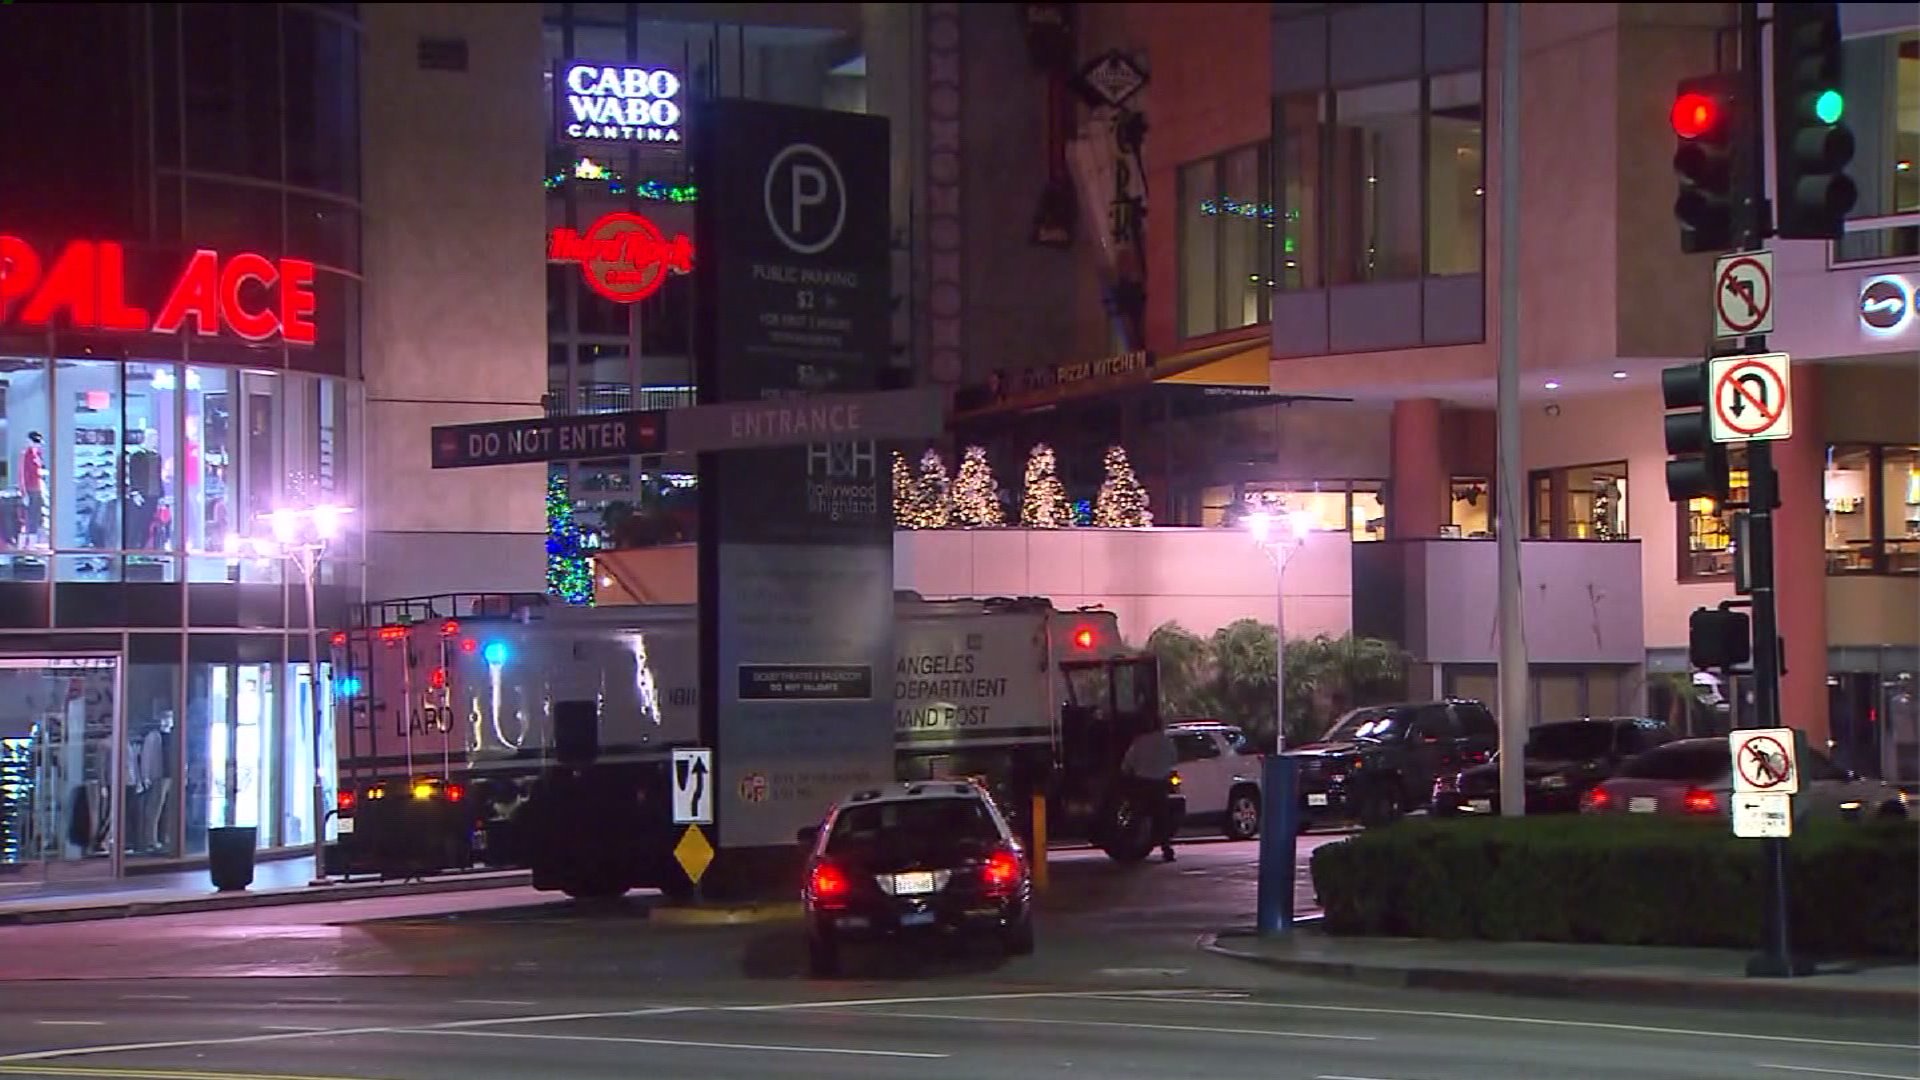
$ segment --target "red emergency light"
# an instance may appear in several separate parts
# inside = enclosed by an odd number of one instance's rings
[[[1072,636],[1072,641],[1075,647],[1084,651],[1093,649],[1097,640],[1095,632],[1090,626],[1083,626],[1076,629]]]
[[[381,626],[377,633],[379,641],[388,645],[394,645],[404,641],[407,636],[407,627],[398,625]]]
[[[337,631],[332,634],[330,639],[332,647],[337,648],[342,648],[347,645],[348,637],[344,631]]]
[[[433,690],[440,690],[445,689],[447,684],[447,670],[443,667],[436,667],[432,672],[430,678],[430,685]]]
[[[459,648],[462,653],[470,654],[476,652],[478,648],[477,640],[469,637],[461,640]]]
[[[441,625],[440,632],[443,637],[456,637],[460,632],[460,625],[458,621],[454,619],[447,619]]]

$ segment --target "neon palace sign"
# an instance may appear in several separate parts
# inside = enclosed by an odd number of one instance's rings
[[[315,345],[315,265],[308,260],[270,258],[250,251],[229,254],[206,248],[193,251],[163,294],[130,297],[126,248],[119,242],[74,240],[49,257],[23,238],[0,233],[0,330],[74,330],[178,335],[186,332],[205,339],[229,334],[251,342],[279,340],[291,345]]]

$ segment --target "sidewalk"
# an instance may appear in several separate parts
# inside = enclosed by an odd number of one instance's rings
[[[457,874],[406,881],[358,880],[321,886],[310,886],[313,862],[311,856],[258,863],[251,889],[225,894],[213,889],[206,868],[130,876],[117,880],[0,883],[0,925],[11,925],[87,921],[150,915],[517,887],[528,885],[530,878],[526,871]]]
[[[1740,950],[1538,943],[1517,943],[1330,936],[1315,927],[1300,927],[1286,938],[1261,938],[1248,931],[1224,931],[1205,943],[1207,950],[1288,972],[1346,979],[1387,986],[1597,999],[1686,1001],[1816,1010],[1866,1010],[1912,1016],[1920,1007],[1920,964],[1876,961],[1822,962],[1814,975],[1792,979],[1755,979],[1744,975],[1749,953]]]

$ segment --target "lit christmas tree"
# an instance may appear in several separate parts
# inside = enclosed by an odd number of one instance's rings
[[[1105,478],[1099,491],[1093,514],[1093,525],[1103,528],[1142,528],[1151,526],[1152,520],[1147,492],[1137,477],[1123,447],[1111,446],[1105,454]]]
[[[1057,463],[1053,449],[1048,444],[1038,444],[1031,450],[1026,470],[1021,513],[1021,525],[1028,528],[1069,528],[1076,523],[1063,486],[1057,474]]]
[[[546,577],[548,592],[569,604],[583,605],[592,604],[593,594],[591,562],[584,533],[575,521],[564,473],[554,472],[549,475],[546,503],[548,525]]]
[[[969,528],[1001,527],[1004,521],[997,483],[991,471],[985,447],[971,446],[966,450],[956,479],[952,487],[950,499],[953,525]]]
[[[919,469],[919,496],[921,528],[946,528],[951,524],[952,512],[950,479],[946,465],[936,450],[929,447],[922,456]]]
[[[900,451],[895,450],[892,455],[891,477],[892,481],[894,515],[897,528],[916,528],[915,497],[918,486],[905,457]]]

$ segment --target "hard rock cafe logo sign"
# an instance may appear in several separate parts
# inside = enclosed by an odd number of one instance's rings
[[[583,231],[565,227],[552,231],[547,255],[550,261],[579,263],[584,281],[600,295],[617,303],[635,303],[652,295],[662,288],[669,273],[684,274],[692,272],[693,244],[685,234],[676,234],[670,239],[647,217],[627,212],[613,212],[602,217]]]

